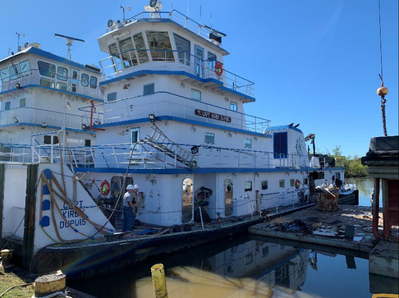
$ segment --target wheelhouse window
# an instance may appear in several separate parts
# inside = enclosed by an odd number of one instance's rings
[[[245,192],[249,191],[252,191],[252,181],[246,181],[244,184],[244,190]]]
[[[54,64],[52,64],[42,61],[38,61],[38,63],[39,73],[44,76],[50,77],[51,78],[55,78],[56,70],[56,68]]]
[[[81,77],[81,85],[85,87],[87,87],[89,84],[89,75],[85,74],[82,74]]]
[[[174,57],[168,32],[164,31],[146,31],[146,35],[151,55],[152,61],[174,61]]]
[[[143,86],[143,93],[144,97],[146,95],[150,95],[155,93],[155,84],[153,83],[149,84],[147,84]]]
[[[19,72],[20,74],[19,65],[20,64],[17,64],[10,66],[9,69],[10,76],[12,80],[16,80],[19,76],[20,78]]]
[[[59,66],[57,68],[57,79],[64,81],[67,81],[68,77],[68,70],[66,68]]]
[[[5,110],[10,110],[11,108],[11,102],[5,102]]]
[[[0,75],[3,83],[5,83],[9,81],[9,72],[8,68],[4,68],[6,69],[2,69],[0,72]]]
[[[267,190],[268,188],[268,181],[267,180],[263,180],[262,182],[261,180],[261,189],[263,190]]]
[[[190,65],[191,52],[191,48],[190,41],[176,34],[174,34],[175,45],[178,52],[178,54],[179,62],[188,66]]]
[[[24,60],[26,61],[23,61],[19,63],[20,67],[21,76],[25,76],[30,75],[31,71],[30,62],[29,60]]]
[[[138,50],[137,53],[139,59],[139,63],[145,63],[149,61],[147,52],[146,49],[145,51],[146,47],[142,33],[138,33],[133,36],[134,44],[135,44],[135,48]]]
[[[231,100],[230,105],[230,110],[234,111],[238,111],[238,106],[236,102],[232,102]]]
[[[195,89],[191,89],[191,98],[195,100],[201,101],[201,91]]]
[[[277,159],[283,158],[287,158],[288,151],[287,132],[283,132],[279,133],[274,133],[273,139],[274,143],[274,158]]]
[[[134,50],[132,39],[130,37],[124,40],[120,41],[119,42],[119,46],[123,63],[124,68],[127,68],[137,64],[137,58],[136,53]]]
[[[18,106],[22,107],[25,107],[26,105],[26,98],[21,98],[20,101],[20,105]]]
[[[214,70],[217,59],[216,55],[210,52],[208,52],[208,63],[209,69]]]
[[[244,148],[246,148],[251,149],[252,147],[252,139],[247,139],[249,138],[245,139],[244,144]]]
[[[66,83],[58,82],[57,81],[56,88],[57,89],[64,91],[67,91],[67,85]]]
[[[54,88],[54,82],[53,82],[50,80],[46,78],[41,78],[40,81],[40,85],[45,87]]]
[[[91,76],[90,79],[90,87],[94,89],[97,88],[97,77],[93,76]]]
[[[215,137],[214,133],[210,133],[208,132],[206,133],[205,134],[205,143],[208,144],[214,144],[215,142]]]
[[[122,65],[120,55],[119,50],[116,43],[109,45],[109,51],[112,56],[113,56],[112,59],[114,66],[114,71],[118,71],[122,69]]]
[[[112,93],[108,93],[107,96],[107,100],[108,102],[115,101],[117,98],[117,92],[110,92]]]

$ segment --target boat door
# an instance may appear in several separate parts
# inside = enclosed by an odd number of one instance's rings
[[[204,49],[196,45],[195,46],[195,54],[194,52],[195,57],[195,61],[194,66],[196,75],[202,78],[203,76],[203,63],[204,53]]]
[[[224,186],[225,190],[225,216],[231,216],[233,213],[233,207],[232,203],[233,193],[233,183],[231,179],[226,179],[225,182]]]
[[[182,223],[187,223],[193,220],[193,180],[190,178],[186,178],[183,180],[182,187]]]

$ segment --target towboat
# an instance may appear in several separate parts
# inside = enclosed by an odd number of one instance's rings
[[[306,136],[294,123],[271,126],[269,119],[244,113],[244,106],[255,102],[254,83],[229,70],[223,59],[230,53],[222,46],[226,34],[202,24],[175,10],[163,12],[161,2],[151,0],[143,12],[122,21],[108,20],[103,36],[98,37],[99,49],[108,56],[100,61],[98,66],[78,63],[46,51],[37,43],[26,43],[18,52],[0,60],[1,93],[0,134],[0,237],[2,247],[13,248],[24,266],[36,273],[62,269],[68,273],[80,272],[106,262],[114,269],[127,264],[126,254],[135,262],[154,254],[168,252],[167,243],[174,242],[179,250],[198,244],[208,242],[244,229],[266,217],[308,206],[314,202],[314,189],[327,181],[344,183],[344,169],[310,156],[306,148],[306,141],[314,141],[314,134]],[[130,233],[120,233],[123,219],[122,199],[128,185],[139,186],[136,228]],[[65,38],[70,45],[76,39],[66,36],[57,36]]]

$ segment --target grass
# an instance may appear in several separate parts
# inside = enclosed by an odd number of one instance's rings
[[[7,298],[22,297],[31,298],[34,294],[34,290],[33,283],[36,277],[32,274],[28,273],[17,267],[13,267],[5,269],[0,265],[0,298]],[[10,290],[7,293],[3,294],[6,291],[11,287],[15,287]],[[31,283],[33,285],[25,286],[19,286],[24,285]]]

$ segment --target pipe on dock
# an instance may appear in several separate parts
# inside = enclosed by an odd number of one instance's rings
[[[154,289],[156,298],[168,298],[166,283],[165,278],[165,274],[163,264],[156,264],[151,267],[151,272]]]

